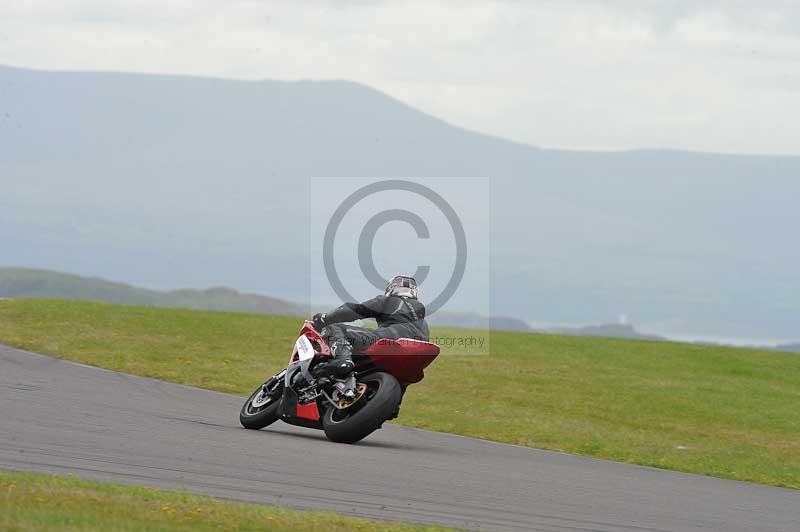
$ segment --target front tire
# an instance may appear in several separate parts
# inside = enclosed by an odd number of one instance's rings
[[[240,414],[240,423],[244,428],[252,430],[258,430],[270,425],[279,419],[280,416],[279,411],[283,386],[281,384],[267,396],[264,396],[260,385],[243,405]],[[262,404],[268,397],[268,402]]]
[[[334,442],[351,444],[359,441],[381,427],[386,420],[391,419],[399,407],[402,397],[402,389],[400,383],[390,374],[380,372],[371,374],[358,381],[367,385],[367,391],[361,399],[348,409],[342,410],[330,406],[325,412],[323,418],[323,427],[327,438]]]

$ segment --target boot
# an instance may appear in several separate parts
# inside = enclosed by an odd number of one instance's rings
[[[351,398],[355,396],[356,381],[353,374],[355,366],[352,360],[352,345],[347,341],[334,343],[330,348],[335,359],[330,362],[333,366],[333,374],[338,380],[336,387],[344,397]]]
[[[352,347],[349,343],[342,341],[334,343],[331,347],[331,351],[334,356],[331,360],[327,361],[316,366],[313,372],[316,376],[325,375],[332,375],[338,379],[345,379],[353,373],[355,366],[352,360]]]

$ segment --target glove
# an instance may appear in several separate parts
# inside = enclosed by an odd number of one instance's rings
[[[325,326],[325,320],[326,314],[322,313],[318,313],[313,316],[312,320],[314,329],[320,333]]]

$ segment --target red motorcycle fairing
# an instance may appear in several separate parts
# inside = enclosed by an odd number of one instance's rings
[[[320,414],[316,402],[313,402],[307,405],[297,404],[295,413],[296,417],[312,421],[320,421]]]
[[[400,383],[405,385],[420,382],[424,377],[424,369],[431,364],[440,352],[440,348],[435,344],[428,342],[404,338],[398,339],[382,339],[370,346],[363,352],[375,365],[397,378]]]
[[[361,354],[367,356],[374,365],[381,370],[394,376],[403,386],[419,382],[424,379],[424,369],[431,364],[440,352],[439,346],[434,343],[404,338],[398,339],[382,339],[365,349]],[[330,358],[332,354],[326,340],[314,329],[312,321],[305,320],[300,334],[307,337],[312,343],[316,356]],[[299,404],[295,405],[295,420],[314,423],[320,422],[320,413],[316,403],[305,405]],[[296,362],[300,358],[296,347],[291,356],[290,362]],[[289,418],[284,421],[292,422]]]
[[[300,333],[301,336],[306,336],[311,340],[315,350],[315,356],[328,357],[332,357],[332,354],[327,343],[320,335],[313,326],[313,322],[307,319],[304,323]],[[296,361],[298,353],[295,347],[290,362]]]

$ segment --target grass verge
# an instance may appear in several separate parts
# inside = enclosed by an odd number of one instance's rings
[[[68,476],[57,476],[0,471],[0,531],[19,532],[47,530],[70,531],[136,531],[175,531],[180,530],[215,531],[219,530],[317,532],[341,531],[386,532],[443,531],[447,529],[391,523],[383,523],[319,512],[303,512],[250,504],[228,502],[180,492],[88,481]]]
[[[398,422],[422,428],[657,467],[800,489],[800,356],[775,352],[669,343],[514,333],[491,333],[491,356],[468,356],[449,349],[427,370],[426,380],[410,389]],[[97,303],[35,300],[0,301],[0,342],[93,365],[221,391],[246,395],[268,376],[284,366],[300,326],[298,318],[120,306]],[[471,335],[470,331],[436,330],[434,336]]]

